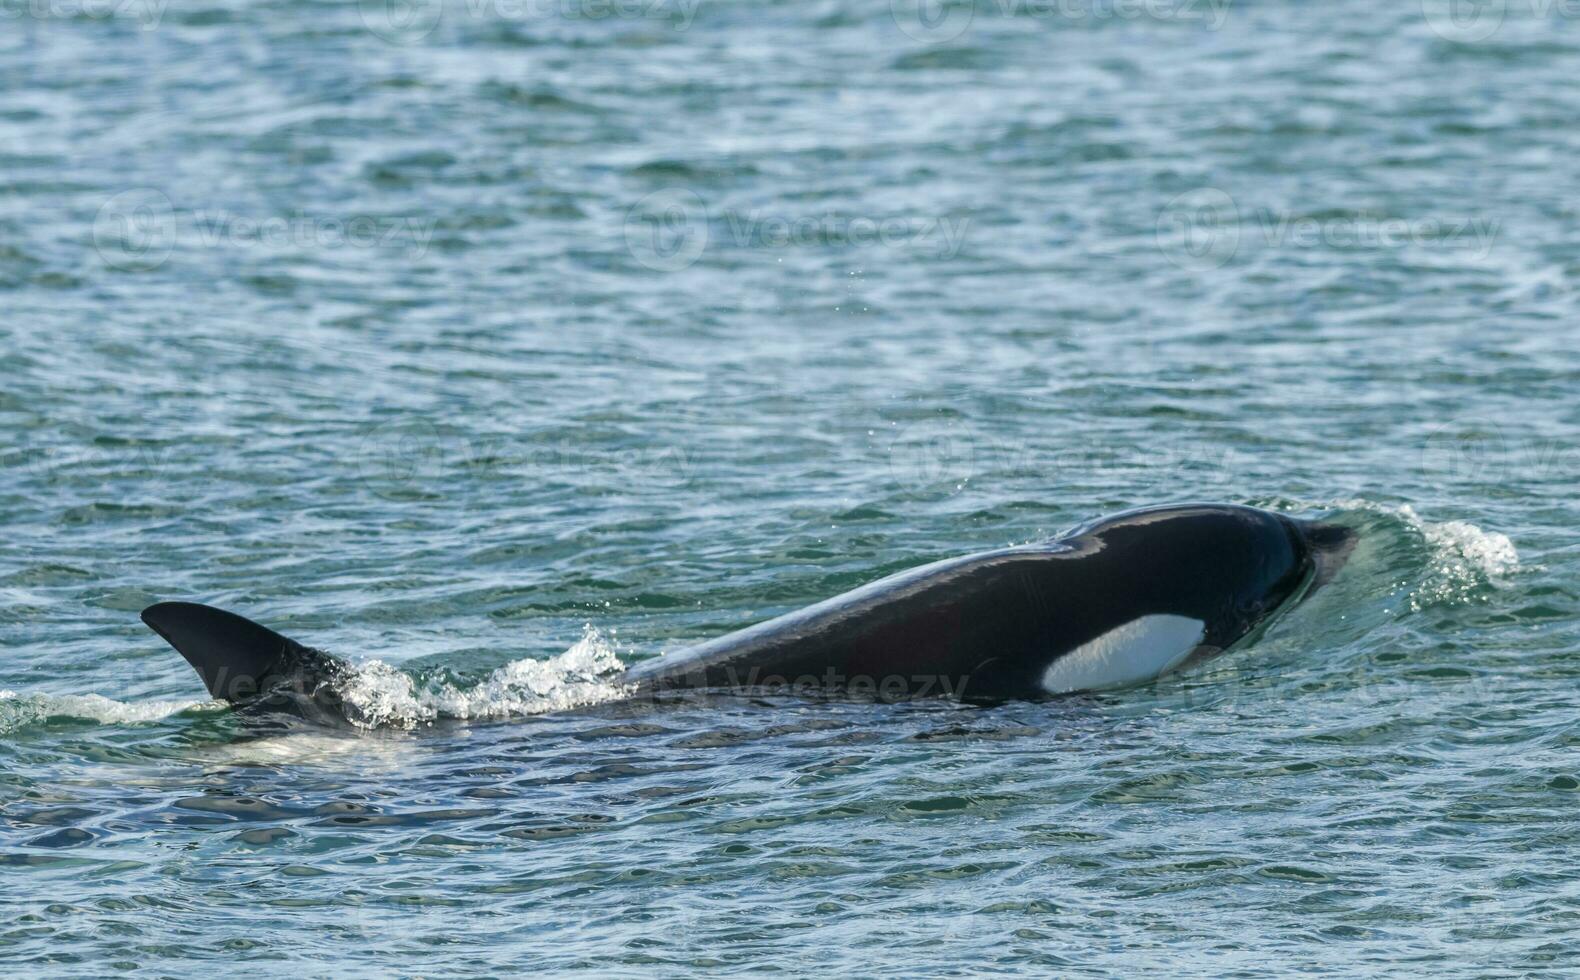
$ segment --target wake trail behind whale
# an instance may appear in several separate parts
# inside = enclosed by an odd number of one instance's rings
[[[10,690],[0,690],[0,736],[57,718],[95,722],[107,725],[131,725],[161,721],[183,712],[204,710],[221,711],[229,709],[229,705],[221,701],[206,699],[136,701],[122,701],[93,693],[78,695],[21,694]]]

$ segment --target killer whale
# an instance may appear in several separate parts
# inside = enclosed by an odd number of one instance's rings
[[[901,572],[814,605],[629,668],[619,680],[638,693],[686,688],[821,691],[894,699],[940,696],[975,702],[1036,699],[1139,683],[1224,652],[1254,637],[1281,613],[1332,579],[1355,546],[1355,533],[1339,525],[1304,521],[1252,507],[1222,504],[1188,504],[1137,509],[1095,521],[1053,540],[948,559]],[[142,619],[192,664],[212,696],[254,712],[284,712],[329,724],[345,719],[340,684],[349,674],[344,662],[228,611],[194,603],[162,602],[144,609]]]

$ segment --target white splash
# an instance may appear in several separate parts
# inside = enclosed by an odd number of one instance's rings
[[[1468,570],[1480,572],[1485,578],[1499,585],[1506,584],[1506,578],[1519,569],[1520,564],[1517,550],[1511,540],[1503,533],[1487,531],[1469,522],[1459,521],[1432,523],[1422,520],[1408,504],[1400,508],[1401,516],[1418,527],[1437,557],[1460,560]]]
[[[1431,550],[1429,575],[1412,598],[1412,607],[1417,608],[1438,602],[1452,602],[1467,599],[1485,582],[1499,588],[1506,587],[1509,576],[1520,568],[1517,549],[1506,535],[1486,531],[1469,522],[1451,521],[1436,524],[1422,521],[1407,504],[1401,508],[1401,516],[1417,527]]]
[[[624,668],[611,645],[593,628],[587,627],[582,638],[563,654],[544,660],[526,659],[514,661],[499,668],[479,684],[463,689],[447,682],[434,687],[422,686],[411,676],[377,659],[354,664],[352,675],[341,687],[347,716],[356,726],[369,729],[378,727],[413,728],[442,718],[476,719],[534,715],[618,699],[630,691],[612,680]]]
[[[54,718],[67,718],[97,722],[103,724],[135,724],[159,721],[186,710],[222,710],[228,706],[218,701],[166,700],[135,702],[123,702],[96,694],[72,695],[33,694],[24,696],[10,690],[2,690],[0,694],[0,735]]]
[[[1427,572],[1420,585],[1410,596],[1411,607],[1418,610],[1434,603],[1464,601],[1485,584],[1504,589],[1521,566],[1518,551],[1509,537],[1465,521],[1430,522],[1420,517],[1411,505],[1390,506],[1357,499],[1334,501],[1334,506],[1383,514],[1399,519],[1411,530],[1420,535],[1429,552]]]

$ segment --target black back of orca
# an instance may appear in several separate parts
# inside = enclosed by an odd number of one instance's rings
[[[1137,682],[1228,648],[1245,638],[1313,586],[1330,579],[1353,545],[1353,533],[1340,527],[1301,522],[1250,507],[1203,504],[1142,509],[1088,525],[1057,541],[966,556],[907,571],[815,605],[631,669],[625,680],[646,687],[760,688],[765,687],[835,688],[887,697],[942,694],[973,701],[1034,698]]]
[[[1343,563],[1356,539],[1346,528],[1301,522],[1250,507],[1202,504],[1136,510],[1097,522],[1056,541],[954,558],[900,573],[829,600],[630,669],[620,680],[642,691],[687,687],[742,689],[797,687],[897,698],[943,695],[973,701],[1029,699],[1137,682],[1235,645],[1312,588],[1325,584]],[[348,673],[343,662],[227,611],[193,603],[165,602],[146,608],[141,617],[191,663],[213,696],[258,712],[286,713],[325,723],[345,722],[341,686]]]

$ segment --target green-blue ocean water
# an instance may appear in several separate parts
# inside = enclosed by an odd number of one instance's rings
[[[21,975],[681,975],[760,973],[1138,975],[1561,975],[1580,966],[1580,549],[1576,548],[1580,348],[1580,23],[1565,3],[1028,2],[456,0],[452,3],[18,0],[0,5],[0,962]],[[1343,575],[1248,649],[1135,690],[999,707],[719,696],[629,702],[607,680],[614,669],[941,557],[1037,539],[1123,507],[1197,499],[1242,502],[1343,521],[1364,537]],[[216,602],[355,660],[368,729],[251,737],[136,615],[162,598]]]

